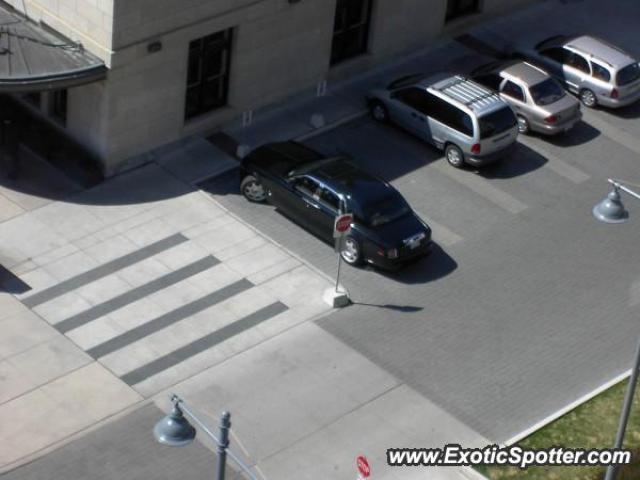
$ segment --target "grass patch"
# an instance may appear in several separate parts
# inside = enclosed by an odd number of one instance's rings
[[[517,444],[524,448],[550,448],[554,446],[561,446],[567,448],[612,448],[627,386],[627,379],[614,386],[534,433]],[[484,466],[476,469],[492,480],[602,480],[606,467],[533,467],[523,470],[514,467]],[[640,413],[638,409],[640,397],[640,387],[636,392],[623,447],[633,450],[633,463],[628,466],[622,466],[619,470],[618,480],[640,480]]]

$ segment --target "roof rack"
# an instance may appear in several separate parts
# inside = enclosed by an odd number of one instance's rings
[[[466,106],[473,108],[475,106],[485,106],[500,99],[498,94],[475,83],[460,74],[450,79],[442,86],[434,89],[446,95],[452,99],[460,102]]]

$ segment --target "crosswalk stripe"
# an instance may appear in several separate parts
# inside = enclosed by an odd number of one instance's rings
[[[82,286],[107,276],[132,265],[189,240],[181,234],[176,234],[159,241],[111,261],[54,285],[21,300],[26,307],[32,308],[72,291]]]
[[[86,351],[95,359],[99,358],[122,348],[195,314],[225,300],[253,287],[253,283],[245,279],[241,279],[214,292],[199,299],[178,308],[111,339]]]
[[[451,230],[447,227],[433,220],[432,218],[425,215],[421,212],[417,212],[420,218],[422,218],[432,229],[434,240],[438,243],[447,247],[451,246],[463,240],[463,238]]]
[[[518,142],[535,151],[547,159],[545,166],[557,174],[577,184],[582,183],[590,178],[589,175],[567,163],[534,143],[530,140],[521,135],[518,137]]]
[[[212,256],[208,256],[170,273],[122,294],[66,319],[54,325],[59,332],[64,333],[84,325],[103,316],[144,298],[147,296],[171,286],[208,269],[220,263],[218,259]]]
[[[278,301],[246,316],[207,335],[167,354],[120,377],[126,383],[131,386],[140,382],[196,355],[273,317],[288,310],[287,306]]]
[[[490,184],[487,180],[481,178],[472,173],[451,167],[446,161],[436,161],[429,165],[436,169],[450,178],[460,183],[496,205],[513,214],[517,214],[527,209],[527,206],[514,197]]]

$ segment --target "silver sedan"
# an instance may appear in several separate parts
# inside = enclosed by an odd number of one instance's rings
[[[523,61],[516,60],[511,62],[503,63],[497,62],[485,65],[475,69],[471,74],[472,79],[498,92],[503,99],[513,108],[517,115],[519,132],[525,134],[532,131],[548,135],[554,135],[569,131],[582,117],[579,102],[571,96],[567,95],[558,82],[552,78],[542,69]]]

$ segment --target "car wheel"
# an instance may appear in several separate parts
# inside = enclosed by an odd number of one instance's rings
[[[460,148],[452,144],[448,144],[445,150],[445,155],[447,160],[449,164],[456,168],[461,168],[464,164],[464,156]]]
[[[518,115],[517,118],[518,132],[521,134],[529,134],[530,130],[530,127],[529,123],[526,118],[523,117]]]
[[[342,239],[341,245],[340,254],[343,260],[347,263],[351,265],[358,265],[362,263],[362,254],[360,245],[358,241],[354,238],[350,236],[347,236]]]
[[[241,182],[240,188],[243,195],[246,199],[252,202],[260,203],[265,201],[267,197],[267,192],[265,188],[255,176],[251,175],[247,175]]]
[[[377,121],[381,123],[389,123],[389,116],[388,111],[385,105],[381,101],[377,100],[373,100],[370,104],[370,112],[372,117]]]
[[[580,93],[580,99],[583,104],[584,105],[589,108],[594,108],[597,104],[597,99],[595,93],[591,90],[587,89],[583,89]]]

